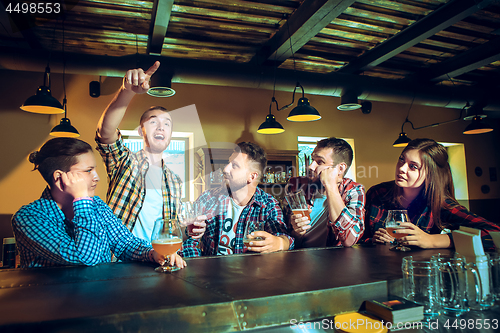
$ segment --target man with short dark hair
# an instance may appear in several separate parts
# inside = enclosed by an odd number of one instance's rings
[[[160,106],[151,107],[142,114],[138,131],[144,142],[144,148],[136,153],[132,153],[124,144],[118,127],[133,97],[137,94],[144,94],[149,88],[149,81],[160,65],[158,61],[145,72],[140,68],[127,71],[122,85],[111,102],[103,113],[98,123],[96,137],[97,149],[101,155],[106,166],[109,185],[107,195],[107,202],[117,217],[121,219],[131,232],[138,237],[150,241],[155,219],[162,218],[172,218],[176,216],[181,203],[181,179],[164,164],[163,154],[169,145],[172,134],[172,117],[165,108]],[[193,232],[203,232],[204,223],[200,220],[194,223],[201,229],[195,228]]]
[[[257,252],[272,252],[291,249],[294,244],[294,239],[287,234],[287,230],[278,201],[270,195],[261,190],[258,186],[267,163],[267,159],[264,150],[256,144],[248,142],[242,142],[237,145],[229,159],[229,162],[223,170],[224,180],[224,185],[216,189],[206,191],[199,197],[198,201],[205,210],[206,219],[206,233],[199,239],[189,239],[184,242],[182,256],[189,257],[236,254],[248,251]],[[243,243],[243,236],[246,225],[254,221],[264,222],[264,231],[255,231],[250,238],[260,237],[262,240],[252,240],[247,249]]]
[[[296,247],[353,246],[362,235],[364,230],[364,215],[365,195],[364,186],[344,177],[352,162],[353,156],[352,148],[345,140],[332,137],[327,139],[320,140],[311,155],[312,161],[308,168],[309,179],[292,178],[287,186],[287,191],[297,191],[303,189],[310,205],[310,219],[299,214],[290,214],[288,221],[290,226],[293,230],[292,234],[296,239]]]

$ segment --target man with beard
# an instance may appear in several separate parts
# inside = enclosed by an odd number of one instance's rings
[[[177,216],[176,211],[181,205],[181,179],[167,167],[163,160],[163,154],[170,143],[172,132],[172,117],[165,108],[160,106],[154,106],[145,111],[140,118],[140,125],[138,132],[144,141],[144,148],[138,152],[133,153],[124,145],[122,137],[118,127],[133,97],[137,94],[142,94],[148,91],[150,78],[160,66],[160,62],[156,61],[145,73],[142,69],[130,69],[125,75],[122,85],[102,115],[98,123],[96,137],[97,149],[101,155],[106,166],[109,185],[107,195],[107,202],[117,217],[121,219],[128,228],[135,236],[150,241],[155,220],[159,218],[171,218]],[[201,228],[196,228],[192,231],[199,234],[192,237],[200,237],[205,223],[201,219],[194,224]]]
[[[278,201],[257,187],[267,164],[267,160],[264,150],[256,144],[248,142],[242,142],[236,146],[223,172],[225,184],[219,188],[205,191],[197,201],[204,208],[206,217],[206,231],[200,239],[190,238],[184,242],[182,256],[189,257],[238,254],[248,251],[265,253],[291,249],[294,244],[294,239],[287,235],[287,230]],[[246,249],[243,243],[243,237],[245,226],[254,221],[264,222],[264,231],[256,231],[248,238],[254,238]]]
[[[292,178],[287,186],[287,191],[292,192],[302,189],[305,193],[309,203],[310,213],[310,219],[299,214],[289,214],[289,225],[293,230],[292,235],[296,240],[296,248],[335,246],[352,246],[360,239],[364,230],[364,216],[365,194],[363,186],[344,176],[352,163],[353,153],[351,146],[344,140],[332,137],[327,139],[320,140],[312,153],[312,162],[308,168],[309,179],[299,178]]]

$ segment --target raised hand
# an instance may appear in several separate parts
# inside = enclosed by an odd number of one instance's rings
[[[149,82],[152,75],[156,72],[160,65],[160,61],[156,61],[148,70],[144,71],[141,68],[128,70],[123,80],[123,86],[124,90],[132,91],[137,94],[142,94],[148,91],[150,87]]]

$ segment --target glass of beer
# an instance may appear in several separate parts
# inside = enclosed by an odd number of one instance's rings
[[[310,222],[310,217],[309,210],[305,197],[304,193],[301,189],[299,191],[291,193],[285,195],[286,200],[293,214],[301,215],[307,217]]]
[[[196,227],[194,223],[199,215],[203,215],[198,211],[200,211],[198,203],[190,201],[185,201],[187,202],[182,202],[178,216],[182,227],[187,227],[188,231],[188,236],[192,236],[197,234],[192,231]]]
[[[250,220],[245,227],[243,238],[243,242],[246,247],[248,248],[251,241],[259,241],[264,240],[264,238],[257,236],[252,236],[251,233],[257,231],[264,231],[264,222],[262,221],[252,221]]]
[[[161,266],[157,267],[154,271],[167,273],[179,270],[179,268],[175,266],[170,266],[170,260],[169,256],[176,253],[177,251],[181,249],[182,243],[182,233],[178,219],[168,219],[159,218],[155,222],[151,239],[153,249],[165,259],[165,263]]]
[[[399,224],[406,222],[410,222],[408,215],[406,210],[388,210],[388,216],[385,222],[385,229],[394,239],[395,246],[392,247],[391,250],[403,251],[407,251],[412,250],[408,247],[404,246],[400,244],[399,239],[408,235],[408,233],[393,233],[394,230],[400,230],[407,229]]]

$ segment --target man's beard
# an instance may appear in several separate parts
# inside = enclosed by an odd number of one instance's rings
[[[314,185],[319,190],[323,189],[323,185],[320,179],[320,177],[316,177],[312,171],[309,175],[308,180],[309,178],[309,186]]]
[[[226,179],[225,180],[225,184],[229,194],[230,194],[233,192],[235,192],[243,188],[247,185],[246,182],[236,183],[235,182],[231,183]]]

